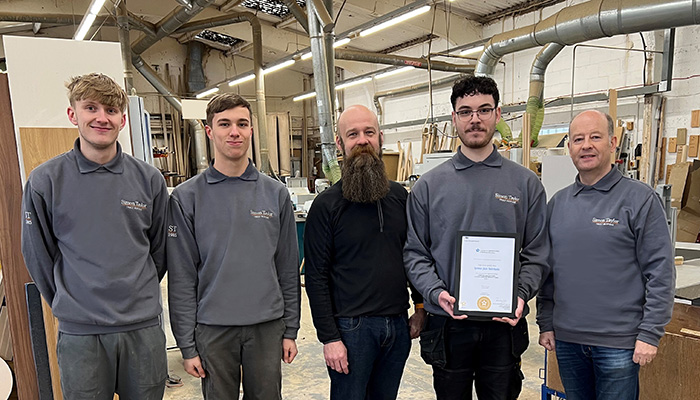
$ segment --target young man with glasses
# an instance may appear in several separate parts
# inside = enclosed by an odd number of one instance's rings
[[[443,356],[432,357],[434,385],[438,400],[456,399],[471,399],[473,382],[479,399],[507,400],[517,398],[521,389],[523,376],[520,370],[520,358],[528,344],[527,324],[524,318],[528,311],[526,304],[536,294],[543,276],[549,273],[547,259],[549,248],[546,226],[546,198],[543,186],[532,171],[502,157],[492,143],[495,127],[502,114],[498,105],[499,95],[496,83],[489,77],[468,77],[455,83],[451,97],[453,108],[452,118],[462,144],[452,158],[422,176],[413,188],[407,203],[408,234],[404,257],[408,278],[425,298],[425,308],[429,313],[424,335],[442,331],[437,336],[444,347]],[[518,303],[514,318],[494,318],[490,321],[477,321],[454,315],[457,239],[458,231],[473,231],[520,234],[522,246],[518,255],[521,266],[518,278]]]

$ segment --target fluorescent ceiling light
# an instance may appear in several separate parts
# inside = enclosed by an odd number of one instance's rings
[[[413,66],[407,66],[402,68],[394,69],[394,70],[379,74],[375,76],[376,79],[380,79],[398,74],[400,73],[409,71],[415,69]]]
[[[82,41],[91,27],[97,15],[101,9],[104,4],[106,0],[92,0],[89,8],[82,20],[73,38],[75,40]]]
[[[373,79],[371,77],[367,77],[367,78],[360,79],[358,80],[345,83],[338,85],[334,89],[339,90],[349,87],[369,82]]]
[[[300,101],[306,99],[311,98],[316,96],[316,92],[311,92],[301,95],[297,96],[293,98],[293,101]]]
[[[292,65],[295,63],[295,59],[291,59],[284,62],[270,67],[262,71],[263,75],[273,72]]]
[[[431,6],[427,5],[402,15],[401,15],[363,31],[359,35],[363,37],[371,34],[386,28],[405,21],[427,12],[431,9]]]
[[[219,91],[220,90],[218,87],[214,87],[216,88],[213,88],[203,92],[196,95],[196,98],[199,99],[206,97]]]
[[[345,38],[337,41],[333,43],[333,48],[336,48],[347,44],[352,40],[349,38]],[[312,52],[308,52],[303,54],[302,53],[301,60],[306,60],[312,58]]]
[[[349,38],[345,38],[337,41],[333,43],[333,48],[336,48],[347,44],[352,40]]]
[[[471,48],[466,49],[461,51],[459,54],[462,55],[475,54],[473,53],[481,52],[484,48],[483,44],[482,46],[478,46]]]
[[[254,79],[255,77],[255,75],[253,74],[249,74],[249,75],[233,80],[229,82],[229,86],[235,86],[240,84]]]

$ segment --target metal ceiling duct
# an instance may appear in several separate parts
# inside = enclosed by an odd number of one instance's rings
[[[480,58],[474,74],[481,76],[492,76],[497,62],[507,54],[551,43],[570,45],[582,42],[615,35],[672,28],[700,23],[700,0],[592,0],[587,2],[564,8],[555,14],[536,24],[496,35],[489,41]]]
[[[308,19],[306,13],[299,5],[296,0],[283,0],[283,2],[288,8],[292,14],[306,32],[309,32]]]
[[[546,70],[549,64],[560,52],[565,46],[558,43],[549,43],[537,54],[531,68],[530,77],[529,94],[527,102],[526,111],[530,116],[530,128],[532,145],[537,147],[539,132],[543,124],[544,116],[544,82]]]
[[[323,33],[320,30],[320,23],[314,10],[315,6],[313,2],[308,2],[308,21],[311,46],[313,56],[312,61],[314,76],[314,83],[316,90],[316,103],[318,112],[319,128],[321,140],[322,168],[325,175],[333,184],[340,179],[341,173],[336,154],[336,148],[334,139],[333,122],[333,101],[329,84],[329,74],[327,58],[326,44]]]
[[[438,71],[465,73],[472,74],[474,71],[474,66],[468,65],[453,64],[441,61],[431,60],[430,62],[426,59],[392,55],[388,54],[374,53],[350,50],[342,49],[335,49],[335,58],[338,59],[400,66],[412,66],[417,68],[426,69],[430,68],[431,70]]]
[[[82,21],[83,15],[61,14],[44,14],[38,15],[4,12],[0,14],[0,21],[9,22],[41,23],[63,25],[73,25],[78,21]],[[155,25],[149,23],[131,13],[127,13],[128,21],[130,25],[150,36],[154,36],[156,30]],[[96,25],[116,26],[119,23],[113,19],[111,15],[105,15],[101,16],[97,16],[94,23]]]

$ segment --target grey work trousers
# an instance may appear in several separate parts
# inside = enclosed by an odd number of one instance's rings
[[[63,396],[65,400],[111,400],[116,392],[122,400],[161,400],[164,394],[167,371],[167,362],[165,336],[160,326],[154,326],[125,332],[95,335],[75,335],[58,332],[57,352]]]
[[[243,400],[281,400],[281,366],[283,334],[286,328],[283,320],[279,319],[259,324],[247,326],[228,326],[196,325],[195,340],[202,364],[206,374],[202,381],[202,391],[206,400],[237,400],[240,394],[241,374],[242,368]]]

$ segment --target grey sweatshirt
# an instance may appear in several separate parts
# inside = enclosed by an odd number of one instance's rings
[[[455,295],[456,249],[458,231],[473,231],[511,233],[520,233],[522,240],[520,258],[521,268],[519,273],[518,296],[526,301],[535,296],[542,280],[549,272],[547,259],[549,248],[546,227],[546,196],[542,185],[533,172],[501,156],[495,148],[489,157],[482,162],[475,163],[463,155],[460,150],[451,158],[419,178],[409,195],[407,208],[408,220],[408,235],[404,253],[404,259],[409,279],[426,300],[425,309],[433,314],[446,315],[438,304],[439,293],[446,289],[451,295]]]
[[[568,342],[616,348],[634,349],[636,339],[657,346],[671,317],[675,287],[675,272],[670,235],[661,201],[653,190],[644,183],[623,177],[615,168],[593,186],[583,185],[577,177],[575,183],[559,191],[550,201],[548,206],[552,272],[545,283],[538,298],[537,322],[541,332],[553,331],[557,339]]]
[[[197,356],[194,332],[197,324],[228,326],[243,326],[257,324],[282,318],[286,326],[285,338],[296,338],[300,315],[300,287],[297,240],[292,204],[285,186],[258,172],[250,161],[247,170],[239,177],[227,177],[211,166],[204,172],[179,185],[171,194],[167,246],[170,318],[174,335],[185,359]]]
[[[168,195],[164,179],[157,169],[122,152],[120,145],[114,159],[102,166],[83,157],[77,139],[73,150],[58,156],[37,167],[28,178],[23,197],[22,250],[26,265],[39,290],[51,307],[59,322],[59,330],[66,333],[83,335],[122,332],[157,325],[161,311],[159,300],[159,279],[165,274],[165,221]]]

